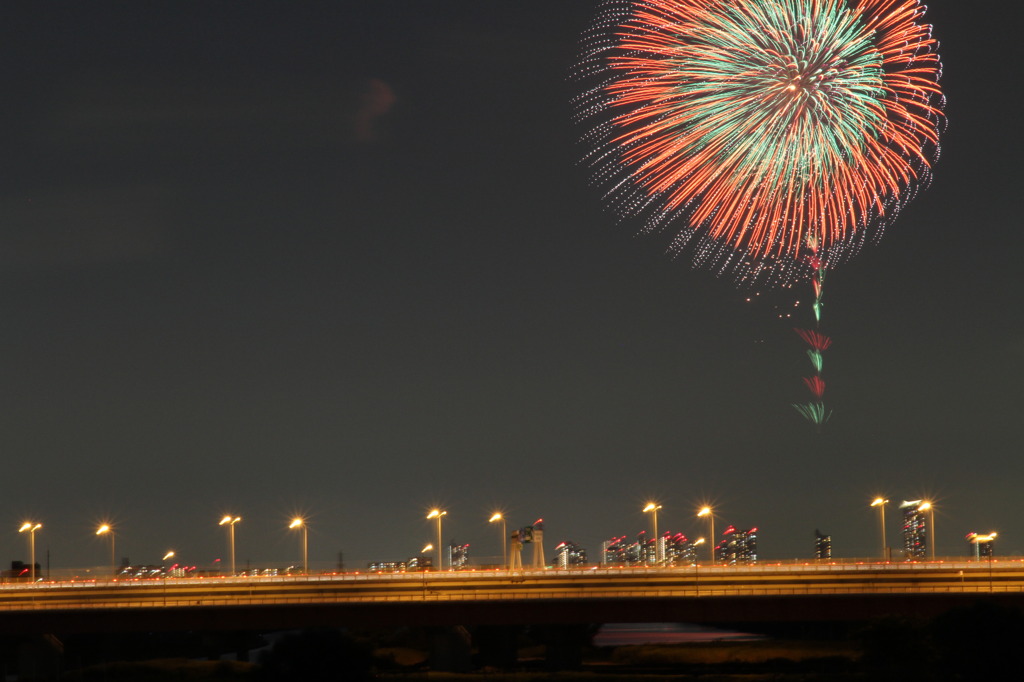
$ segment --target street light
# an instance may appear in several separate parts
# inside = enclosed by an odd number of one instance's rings
[[[166,569],[162,564],[161,569],[164,582],[165,596],[165,604],[166,602],[166,581],[169,575],[175,568],[178,564],[173,564],[170,568],[170,570]],[[162,558],[162,562],[165,562],[169,559],[175,557],[175,552],[172,550],[168,550]]]
[[[235,558],[235,535],[234,528],[235,524],[241,521],[241,517],[234,517],[230,515],[225,515],[219,523],[219,525],[228,527],[230,553],[231,575],[234,576],[236,571]]]
[[[878,497],[871,503],[870,507],[879,507],[880,517],[880,522],[882,545],[882,557],[883,561],[888,561],[888,551],[886,539],[885,514],[885,505],[889,503],[889,500],[882,497]]]
[[[508,569],[507,548],[508,541],[507,536],[506,521],[501,512],[496,512],[489,518],[489,523],[494,523],[501,520],[502,527],[501,538],[503,562],[503,567]]]
[[[110,536],[110,542],[111,564],[112,575],[116,577],[117,573],[117,568],[115,546],[115,534],[112,527],[109,524],[105,523],[98,527],[96,534],[97,536],[108,535]]]
[[[302,528],[302,544],[303,570],[304,574],[308,575],[308,542],[307,527],[303,519],[298,517],[293,519],[289,526],[289,529]]]
[[[34,533],[42,527],[42,523],[26,522],[19,528],[19,533],[24,532],[29,532],[30,564],[30,579],[34,584],[36,577],[35,564],[35,548]]]
[[[438,561],[437,570],[443,570],[442,539],[442,517],[448,513],[437,509],[432,509],[426,517],[428,520],[432,519],[436,519],[437,529],[437,541],[436,550]]]
[[[715,563],[715,545],[714,520],[714,514],[713,509],[709,506],[704,506],[699,511],[697,515],[699,517],[708,516],[710,527],[709,537],[710,537],[709,545],[711,561],[711,565]]]
[[[918,511],[923,512],[927,511],[929,514],[929,527],[928,532],[930,536],[928,543],[930,547],[930,557],[934,562],[936,554],[936,546],[937,537],[935,533],[934,510],[934,504],[928,501],[925,501],[919,506]]]
[[[663,506],[650,501],[642,510],[645,513],[652,513],[653,521],[653,535],[655,542],[655,563],[659,565],[662,563],[663,558],[659,541],[657,517],[657,513]]]

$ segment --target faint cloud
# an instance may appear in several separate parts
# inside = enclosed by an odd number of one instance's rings
[[[383,81],[375,78],[368,81],[366,89],[360,94],[358,107],[353,118],[353,133],[356,140],[360,142],[372,142],[378,139],[377,120],[388,113],[397,101],[397,96],[391,87]]]
[[[399,98],[391,86],[377,77],[339,83],[326,77],[292,81],[277,77],[261,78],[258,82],[243,80],[233,82],[225,75],[198,82],[182,79],[153,83],[106,75],[83,78],[66,88],[59,98],[63,104],[46,123],[44,143],[67,150],[67,145],[90,145],[103,141],[96,154],[134,153],[143,148],[151,160],[151,150],[162,156],[179,154],[182,148],[201,149],[204,156],[215,150],[243,148],[246,153],[332,147],[377,141],[381,136],[380,119],[391,111]]]

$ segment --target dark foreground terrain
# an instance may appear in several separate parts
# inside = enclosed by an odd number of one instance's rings
[[[704,682],[930,681],[1021,680],[1016,651],[1024,636],[1024,613],[983,602],[928,621],[915,621],[895,615],[842,632],[806,632],[756,639],[617,646],[594,646],[596,628],[581,626],[573,629],[511,628],[499,632],[458,628],[406,628],[365,632],[324,629],[266,635],[239,632],[224,639],[201,633],[181,633],[171,636],[141,633],[105,639],[87,638],[31,642],[22,639],[0,642],[6,679],[123,682],[208,680],[313,682],[323,680],[357,681],[508,682],[584,681],[619,682],[693,680]]]

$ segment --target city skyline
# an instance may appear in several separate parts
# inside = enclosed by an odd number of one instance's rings
[[[710,561],[709,551],[713,546],[717,561],[728,563],[755,563],[761,561],[830,559],[837,560],[883,560],[879,546],[874,553],[855,555],[840,551],[833,555],[831,535],[823,536],[816,527],[808,539],[806,552],[790,556],[775,555],[770,544],[767,555],[756,539],[760,531],[757,527],[744,530],[722,520],[718,509],[711,512],[721,523],[713,537],[704,512],[710,507],[695,507],[696,528],[687,531],[663,526],[656,535],[649,526],[621,536],[604,534],[600,547],[592,550],[599,557],[594,563],[604,563],[609,546],[622,560],[647,565],[678,562],[684,556],[698,562]],[[425,555],[436,568],[438,546],[444,553],[444,570],[449,569],[450,551],[457,549],[464,555],[458,565],[465,568],[481,561],[488,565],[510,565],[508,554],[515,538],[536,527],[543,528],[544,520],[505,528],[508,535],[503,547],[493,538],[478,545],[463,541],[466,535],[459,526],[444,531],[445,539],[435,538],[417,551],[403,552],[396,548],[390,555],[366,558],[356,549],[354,555],[335,557],[333,562],[322,559],[314,563],[308,562],[310,519],[300,516],[288,516],[285,527],[293,543],[300,537],[302,543],[278,556],[267,553],[269,547],[281,549],[281,539],[275,528],[253,529],[246,559],[237,561],[240,572],[244,566],[284,568],[287,564],[297,571],[306,565],[311,572],[332,571],[344,564],[344,571],[361,571],[367,566],[398,563]],[[890,517],[889,530],[886,559],[892,561],[928,561],[983,555],[992,557],[997,531],[980,532],[973,530],[959,534],[956,546],[949,539],[942,544],[948,551],[933,555],[934,525],[925,519],[937,509],[929,500],[903,501],[898,507],[901,517]],[[132,556],[120,523],[101,521],[91,534],[103,542],[92,543],[104,552],[109,548],[109,561],[94,564],[51,566],[56,571],[81,570],[100,571],[113,566],[154,566],[172,560],[175,565],[185,565],[201,571],[220,570],[233,573],[235,569],[229,570],[236,547],[235,527],[244,517],[228,514],[215,525],[228,531],[224,550],[208,557],[198,557],[192,550],[194,542],[168,548],[161,558]],[[545,546],[555,554],[544,563],[563,568],[558,551],[563,548],[586,555],[587,545],[572,539],[583,534],[594,535],[593,528],[576,534],[568,529],[564,533],[541,537]],[[17,530],[19,535],[27,531],[34,550],[37,531],[45,540],[44,525],[39,518],[23,521]],[[735,550],[730,543],[739,537],[740,547],[745,548],[748,534],[752,542],[749,556],[746,549]],[[528,558],[516,565],[530,566],[531,539],[522,547]],[[50,543],[42,542],[40,546],[49,566]],[[30,566],[29,556],[15,557],[11,561]],[[448,510],[431,510],[427,519],[436,519],[435,511],[447,518]],[[820,556],[822,539],[827,542],[827,557]],[[119,537],[123,551],[115,552],[115,543]],[[793,533],[776,529],[778,535],[789,535]],[[654,503],[649,503],[641,512],[646,513]],[[1010,552],[1002,552],[1002,557],[1011,558]],[[297,528],[303,531],[298,537],[293,533]],[[488,523],[501,512],[493,512]],[[718,542],[708,543],[710,537],[716,538]],[[35,563],[41,563],[38,551]]]
[[[38,520],[37,555],[62,566],[105,565],[110,540],[94,532],[103,521],[118,529],[117,550],[148,564],[172,548],[203,558],[227,557],[223,515],[237,515],[237,563],[297,555],[300,540],[289,519],[307,518],[312,565],[410,556],[434,537],[427,510],[446,509],[445,528],[473,547],[498,546],[490,514],[502,507],[511,528],[545,518],[551,543],[571,539],[595,554],[607,530],[622,534],[651,527],[642,505],[659,500],[658,527],[690,533],[705,527],[692,510],[707,502],[721,512],[715,529],[760,527],[759,550],[772,557],[808,556],[816,527],[832,535],[835,555],[874,556],[880,549],[874,495],[888,495],[892,538],[899,500],[934,500],[940,553],[961,551],[964,532],[999,533],[997,555],[1024,554],[1024,503],[1017,492],[1024,438],[1017,416],[1024,359],[1019,213],[1020,103],[1012,23],[961,2],[932,3],[926,16],[941,44],[948,123],[931,186],[921,191],[880,239],[829,275],[823,331],[833,339],[824,373],[833,418],[818,432],[790,407],[805,398],[806,348],[791,328],[808,326],[810,288],[745,290],[666,254],[670,234],[640,235],[642,225],[610,215],[581,162],[583,130],[572,121],[579,42],[600,3],[381,0],[363,4],[177,3],[8,6],[1,24],[4,93],[0,195],[0,430],[6,467],[0,523],[0,562],[25,558],[24,520]]]

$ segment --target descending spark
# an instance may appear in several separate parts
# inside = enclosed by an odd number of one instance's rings
[[[825,383],[819,375],[803,378],[808,389],[816,399],[822,400],[825,388]]]
[[[809,360],[817,373],[821,373],[823,366],[823,359],[821,351],[812,350],[808,350],[807,353]]]
[[[821,351],[825,351],[831,346],[832,340],[828,337],[814,330],[798,329],[793,329],[812,350]]]
[[[800,404],[794,405],[798,412],[813,424],[820,426],[827,422],[831,415],[831,411],[827,411],[824,405],[821,402],[813,403]]]
[[[798,329],[794,330],[810,347],[807,353],[815,372],[814,377],[805,377],[803,381],[817,402],[804,404],[793,404],[794,408],[809,421],[820,427],[825,422],[829,419],[831,412],[826,413],[823,399],[825,383],[822,377],[823,365],[823,354],[832,344],[831,338],[816,330]],[[812,237],[808,239],[807,247],[810,251],[809,264],[813,268],[812,285],[815,296],[812,306],[816,324],[820,326],[825,277],[825,264],[818,254],[820,243]]]

